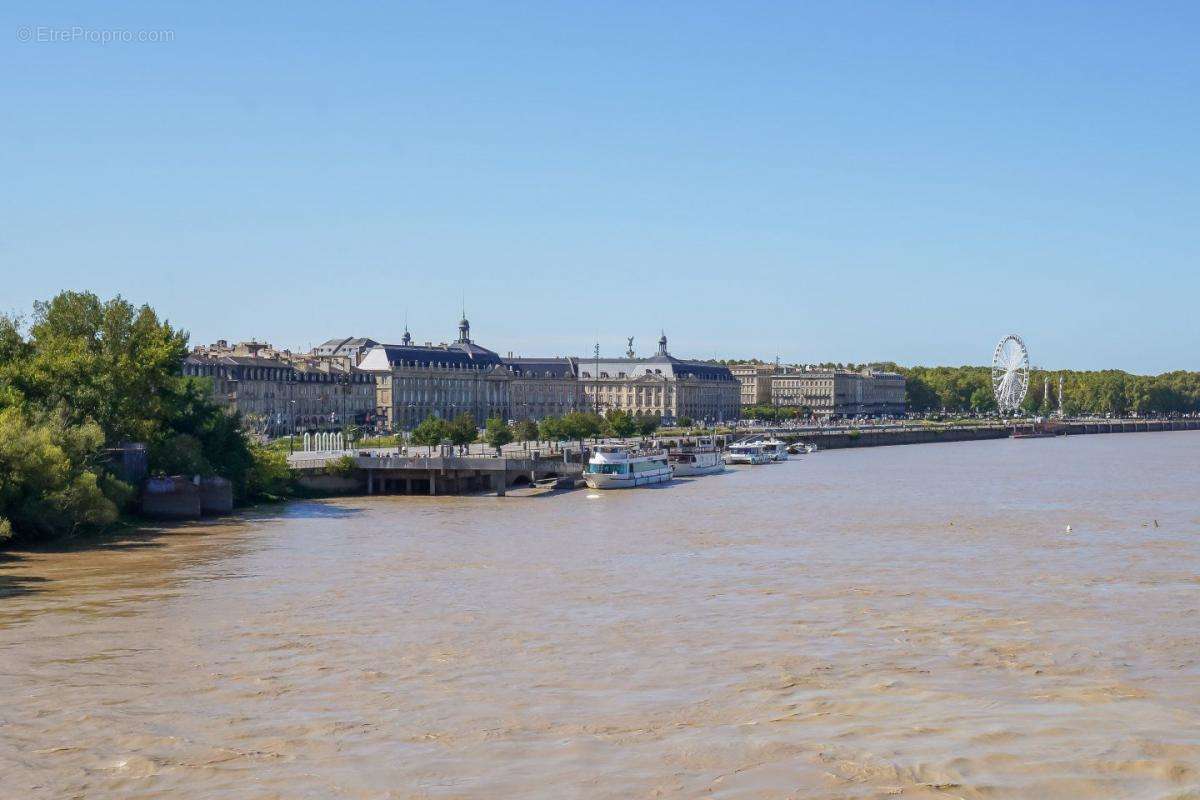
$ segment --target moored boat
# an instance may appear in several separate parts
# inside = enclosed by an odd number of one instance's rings
[[[773,457],[766,452],[761,443],[742,443],[730,446],[724,456],[725,464],[750,464],[754,465],[770,463]]]
[[[627,445],[614,444],[596,446],[583,474],[587,487],[595,489],[606,489],[629,488],[666,482],[672,479],[673,471],[665,450],[636,450]]]
[[[724,470],[724,463],[711,437],[701,437],[694,443],[682,443],[678,446],[670,449],[668,456],[676,477],[700,476],[717,473]]]
[[[761,442],[765,452],[769,455],[771,460],[776,461],[785,461],[789,459],[788,449],[786,443],[777,439],[773,438]]]

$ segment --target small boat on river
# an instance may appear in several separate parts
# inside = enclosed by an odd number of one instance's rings
[[[596,447],[584,470],[583,475],[586,485],[594,489],[609,489],[630,488],[666,482],[673,478],[673,470],[665,450],[638,450],[623,444],[604,444]]]
[[[771,455],[767,453],[761,443],[741,443],[730,446],[724,456],[725,464],[747,464],[756,465],[769,463],[773,460]]]
[[[682,443],[670,449],[668,456],[676,477],[702,476],[722,472],[725,466],[720,454],[717,450],[714,440],[710,437],[701,437],[693,443]]]
[[[779,439],[772,438],[761,442],[763,448],[773,461],[785,461],[789,459],[787,444]]]

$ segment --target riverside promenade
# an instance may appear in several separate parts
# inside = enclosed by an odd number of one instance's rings
[[[447,446],[413,454],[393,448],[368,448],[339,451],[308,451],[289,454],[288,464],[299,473],[299,484],[312,492],[338,494],[365,494],[448,495],[489,492],[503,497],[509,489],[539,484],[573,486],[583,472],[577,444],[564,442],[552,451],[523,444],[507,445],[499,456],[478,444],[462,450]],[[1040,424],[1034,423],[930,426],[910,424],[821,428],[763,428],[717,436],[721,445],[771,436],[790,443],[814,444],[820,450],[1002,439],[1016,436],[1073,435],[1200,430],[1200,419],[1174,420],[1053,420]],[[654,437],[666,442],[692,439],[690,435],[664,433]],[[330,469],[333,463],[349,457],[354,468]]]
[[[1039,424],[1028,421],[1013,423],[993,423],[977,425],[957,425],[935,426],[906,424],[871,426],[843,426],[824,428],[763,428],[731,434],[730,442],[773,436],[790,443],[797,442],[817,445],[819,449],[834,449],[983,440],[1027,436],[1034,433],[1072,436],[1090,434],[1200,430],[1200,419],[1152,420],[1126,419],[1111,420],[1095,419],[1052,420]]]

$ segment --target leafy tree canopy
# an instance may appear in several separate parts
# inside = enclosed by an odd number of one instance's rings
[[[147,306],[138,307],[119,297],[104,302],[93,293],[68,291],[35,305],[27,332],[22,319],[0,316],[0,415],[3,427],[0,461],[0,525],[3,534],[42,538],[101,528],[113,522],[135,493],[111,475],[104,449],[132,441],[147,445],[151,473],[219,475],[229,479],[239,501],[258,497],[258,487],[278,484],[279,470],[266,477],[254,474],[266,466],[244,434],[239,421],[211,401],[209,381],[181,375],[187,348],[187,334],[172,327]],[[282,474],[291,482],[285,461]]]
[[[512,429],[500,418],[493,417],[487,421],[485,429],[484,438],[487,444],[496,449],[498,454],[502,447],[514,440],[514,434]]]
[[[538,424],[538,432],[540,439],[551,442],[560,441],[564,441],[572,437],[566,432],[561,418],[551,416],[542,419]]]
[[[514,427],[514,432],[515,440],[520,441],[537,441],[539,438],[539,424],[531,420],[520,420]]]
[[[454,445],[465,445],[476,441],[478,437],[478,429],[474,417],[469,413],[464,412],[451,421],[447,427],[446,435]]]
[[[430,415],[413,429],[411,440],[418,445],[435,446],[441,443],[448,435],[446,423],[437,417]]]
[[[620,409],[616,409],[609,412],[606,417],[606,421],[614,436],[621,438],[627,438],[632,436],[639,431],[639,426],[637,421],[632,415],[625,411]]]

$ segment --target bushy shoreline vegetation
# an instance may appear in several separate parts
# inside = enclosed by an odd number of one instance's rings
[[[87,292],[63,292],[47,302],[36,303],[27,327],[23,319],[0,315],[0,541],[12,537],[30,542],[100,530],[113,524],[129,509],[137,489],[121,481],[109,464],[108,449],[135,442],[146,444],[150,473],[216,475],[229,479],[238,502],[286,495],[292,480],[284,454],[269,452],[249,441],[238,420],[210,402],[207,380],[182,376],[188,337],[146,306],[137,307],[120,297],[105,301]]]

